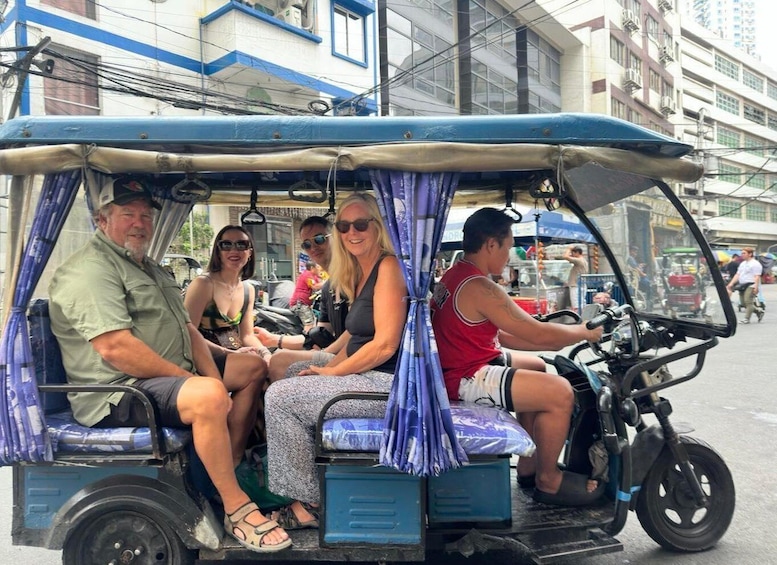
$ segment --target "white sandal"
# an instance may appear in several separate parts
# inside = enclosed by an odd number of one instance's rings
[[[252,525],[244,519],[254,511],[259,511],[258,506],[252,502],[248,502],[231,514],[225,514],[224,523],[226,532],[234,538],[242,546],[252,551],[262,553],[268,553],[280,551],[289,547],[292,545],[292,540],[289,538],[277,544],[262,544],[263,538],[271,531],[280,527],[276,521],[272,520],[268,520],[258,525]],[[236,531],[244,537],[241,538]]]

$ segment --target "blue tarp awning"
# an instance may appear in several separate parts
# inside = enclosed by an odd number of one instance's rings
[[[576,217],[562,213],[530,209],[523,213],[522,221],[513,225],[513,231],[516,246],[531,245],[537,240],[547,243],[566,243],[579,242],[592,243],[596,240],[583,223]],[[460,248],[463,235],[463,228],[465,219],[448,222],[443,233],[442,250],[450,250]],[[538,221],[534,220],[539,213]]]

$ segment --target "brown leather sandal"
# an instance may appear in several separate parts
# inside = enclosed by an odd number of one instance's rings
[[[244,519],[254,511],[259,511],[258,506],[252,502],[248,502],[231,514],[225,514],[224,524],[226,532],[234,538],[242,546],[252,551],[262,553],[268,553],[280,551],[291,546],[293,541],[289,538],[277,544],[263,544],[261,540],[271,531],[280,527],[276,521],[268,520],[258,525],[252,525]]]
[[[291,505],[286,506],[281,508],[272,514],[274,520],[285,530],[296,530],[310,528],[319,528],[318,513],[318,509],[304,503],[299,502],[306,511],[313,516],[312,520],[303,522],[299,520],[293,510]]]

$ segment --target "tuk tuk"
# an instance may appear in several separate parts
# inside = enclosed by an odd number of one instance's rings
[[[661,268],[664,293],[662,303],[664,311],[674,316],[704,316],[706,311],[706,304],[705,281],[709,280],[709,270],[703,256],[698,249],[685,247],[663,249],[662,264]]]
[[[652,539],[670,550],[690,552],[711,548],[725,534],[735,509],[734,483],[725,461],[710,445],[673,427],[667,390],[701,374],[707,351],[735,332],[736,317],[706,239],[669,184],[694,182],[702,168],[686,157],[692,147],[627,122],[599,115],[556,114],[473,117],[309,117],[305,116],[177,117],[21,117],[0,125],[0,172],[11,180],[0,367],[4,402],[0,403],[0,464],[13,466],[13,544],[62,549],[64,565],[119,563],[185,565],[200,560],[239,560],[420,562],[433,555],[506,552],[544,564],[622,550],[617,537],[632,510]],[[52,270],[92,233],[90,214],[106,175],[135,174],[151,187],[161,206],[150,256],[160,261],[195,203],[241,206],[243,225],[252,230],[264,222],[262,207],[332,209],[352,191],[370,191],[377,197],[408,282],[410,314],[385,418],[366,422],[336,421],[321,413],[316,433],[318,474],[322,491],[320,528],[293,532],[293,547],[272,555],[248,552],[223,532],[219,503],[198,488],[190,431],[157,427],[151,409],[148,428],[87,429],[72,418],[65,394],[79,389],[68,383],[47,323],[47,288]],[[597,450],[607,488],[603,503],[574,510],[542,505],[516,484],[515,457],[530,455],[534,441],[509,412],[451,403],[445,393],[426,301],[435,257],[450,207],[501,206],[508,191],[516,204],[557,211],[580,219],[600,251],[590,270],[615,275],[626,303],[603,311],[584,323],[606,329],[601,343],[578,345],[564,355],[544,356],[549,368],[571,381],[577,402],[560,466],[591,475],[590,450]],[[657,226],[687,225],[670,236],[706,259],[712,284],[701,289],[706,305],[704,317],[673,316],[659,304],[634,303],[626,278],[629,242]],[[651,199],[662,199],[663,207],[645,207]],[[411,416],[416,425],[396,425]]]

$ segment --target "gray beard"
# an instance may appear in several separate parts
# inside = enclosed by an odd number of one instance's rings
[[[143,259],[146,255],[150,247],[150,243],[145,243],[140,246],[135,246],[126,241],[124,247],[129,251],[131,256],[136,262],[141,263],[143,262]]]

